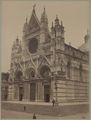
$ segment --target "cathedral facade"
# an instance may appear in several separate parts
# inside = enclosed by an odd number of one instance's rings
[[[83,46],[78,47],[80,48],[75,48],[70,45],[72,44],[66,44],[64,35],[65,33],[63,24],[62,20],[61,23],[59,19],[56,15],[56,18],[53,25],[53,22],[50,31],[48,25],[48,20],[45,8],[44,9],[40,20],[38,20],[36,13],[35,8],[33,8],[32,13],[30,20],[25,22],[23,29],[23,34],[22,41],[21,41],[17,38],[14,42],[12,48],[11,60],[10,73],[8,96],[8,100],[27,101],[34,101],[47,102],[51,102],[54,98],[58,103],[63,102],[81,102],[88,101],[89,70],[89,58],[88,49],[83,49]],[[84,39],[85,39],[85,43],[84,44],[88,42],[89,37],[88,33]]]

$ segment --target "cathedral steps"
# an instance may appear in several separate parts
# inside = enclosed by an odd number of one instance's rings
[[[1,105],[2,105],[2,109],[11,110],[25,112],[40,114],[45,115],[60,116],[69,115],[78,113],[82,113],[90,111],[89,110],[89,106],[87,102],[86,104],[86,102],[82,104],[83,103],[74,104],[70,103],[70,104],[67,103],[63,104],[59,104],[59,106],[54,105],[56,106],[53,107],[51,103],[37,103],[39,104],[35,103],[35,105],[33,102],[33,104],[26,102],[27,103],[23,102],[9,102],[5,101],[7,102],[3,101]]]

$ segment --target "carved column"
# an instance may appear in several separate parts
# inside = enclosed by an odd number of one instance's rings
[[[29,83],[25,83],[24,86],[24,96],[23,101],[30,101],[30,84]]]

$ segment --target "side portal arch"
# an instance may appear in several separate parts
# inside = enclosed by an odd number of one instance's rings
[[[44,65],[40,67],[39,73],[42,78],[46,78],[50,76],[51,72],[51,71],[48,65]]]

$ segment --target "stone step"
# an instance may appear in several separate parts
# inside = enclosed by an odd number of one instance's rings
[[[24,112],[36,113],[37,114],[48,115],[57,116],[57,115],[61,116],[73,114],[80,113],[88,112],[89,110],[89,105],[87,104],[79,104],[75,105],[77,104],[73,105],[74,104],[70,105],[72,104],[68,105],[64,105],[54,106],[54,107],[51,105],[36,105],[32,104],[34,105],[30,104],[27,104],[23,103],[25,104],[21,103],[22,104],[18,103],[14,103],[10,102],[12,103],[8,102],[10,103],[6,102],[2,102],[2,104],[1,104],[3,109],[12,110]]]

